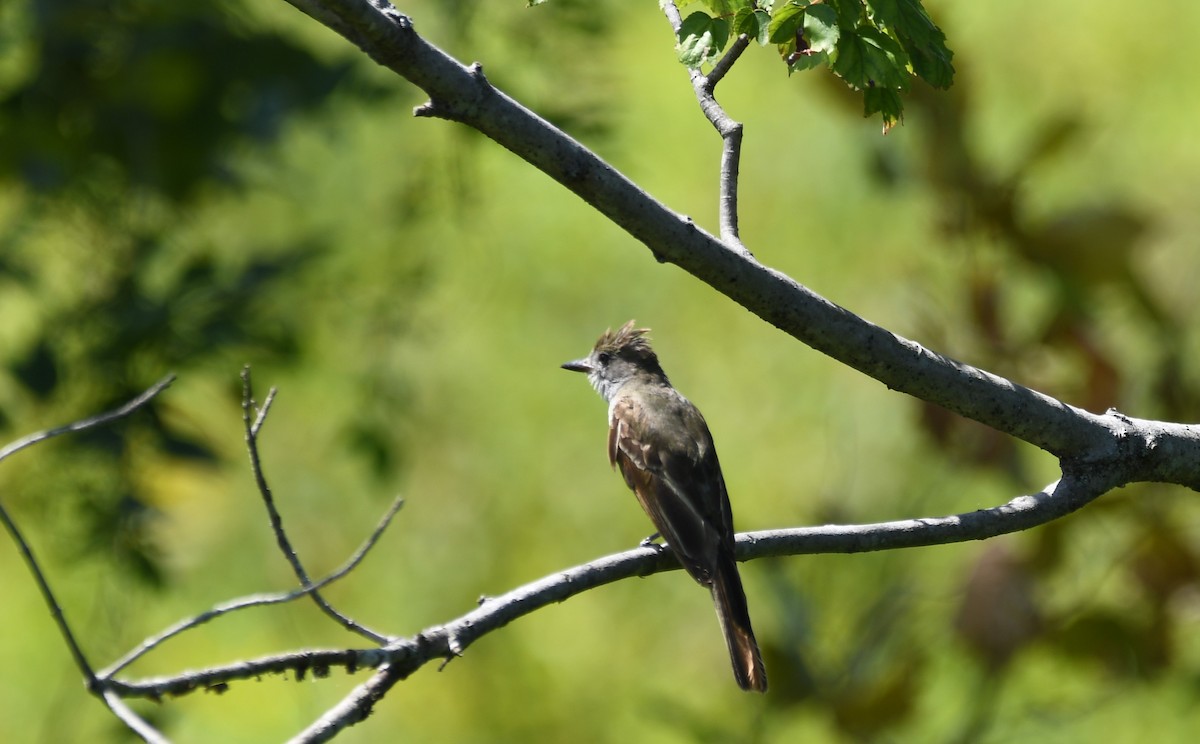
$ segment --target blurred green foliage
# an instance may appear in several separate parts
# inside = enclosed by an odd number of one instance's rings
[[[180,230],[204,201],[235,194],[248,186],[236,168],[237,148],[266,146],[277,140],[285,123],[329,102],[335,89],[355,99],[384,93],[355,79],[349,60],[325,61],[279,32],[248,23],[241,2],[197,5],[125,1],[63,0],[11,6],[8,20],[20,29],[6,55],[10,74],[0,92],[0,174],[11,205],[5,230],[4,279],[11,309],[26,319],[4,351],[9,383],[1,400],[12,424],[65,417],[68,411],[99,411],[130,398],[169,369],[187,374],[219,358],[227,369],[239,354],[283,363],[298,358],[302,320],[272,303],[268,293],[286,281],[292,281],[330,246],[319,236],[302,236],[274,244],[244,245],[236,253],[202,240],[181,246]],[[109,556],[154,585],[165,580],[152,532],[154,500],[131,470],[153,454],[205,463],[216,461],[213,445],[178,424],[160,402],[132,423],[74,438],[48,456],[60,459],[50,491],[63,494],[63,510],[82,518],[82,533],[67,538],[80,557]],[[81,489],[90,480],[105,486]]]
[[[0,419],[6,439],[106,409],[173,369],[181,378],[151,410],[92,437],[56,440],[3,463],[0,496],[18,514],[98,666],[171,621],[234,595],[290,586],[243,463],[237,370],[252,362],[258,388],[281,387],[262,442],[264,464],[294,541],[314,576],[335,567],[367,533],[397,488],[409,501],[375,555],[327,596],[362,622],[402,635],[468,611],[476,598],[637,543],[648,524],[603,456],[604,404],[557,364],[584,352],[603,329],[634,317],[648,326],[671,379],[703,409],[715,434],[740,529],[937,515],[995,505],[1057,477],[1048,456],[886,390],[794,343],[647,252],[542,175],[467,130],[410,116],[420,95],[284,4],[59,1],[0,5]],[[929,4],[955,50],[956,82],[948,93],[912,84],[905,125],[881,138],[856,97],[826,72],[782,78],[773,55],[745,55],[718,91],[724,107],[744,124],[742,237],[762,260],[893,331],[1081,406],[1188,421],[1200,413],[1195,250],[1198,152],[1190,136],[1200,100],[1184,94],[1200,59],[1188,36],[1200,11],[1157,0],[1137,10],[1163,41],[1110,63],[1129,38],[1125,19],[1096,3]],[[605,588],[521,620],[476,644],[439,674],[428,668],[402,684],[345,741],[1001,741],[1190,741],[1200,723],[1197,569],[1200,523],[1190,493],[1146,485],[1127,488],[1056,524],[1003,540],[884,554],[801,557],[749,563],[742,570],[773,687],[762,699],[734,687],[706,593],[677,572]],[[700,113],[658,9],[605,3],[556,1],[541,7],[465,1],[406,5],[421,33],[465,61],[482,60],[492,81],[566,128],[674,208],[713,228],[719,143]],[[109,715],[85,693],[14,550],[0,549],[5,598],[0,605],[0,741],[125,740]],[[178,741],[264,741],[290,736],[363,678],[337,674],[305,685],[275,679],[144,707]],[[132,672],[156,674],[304,646],[357,645],[307,605],[243,613],[166,646]],[[148,592],[141,575],[171,589]]]

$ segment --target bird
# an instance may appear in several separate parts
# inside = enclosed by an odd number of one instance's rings
[[[618,470],[658,532],[650,538],[661,536],[692,579],[710,590],[729,653],[736,681],[743,690],[766,692],[767,684],[765,668],[751,622],[746,597],[736,563],[732,511],[712,435],[699,409],[673,388],[648,340],[648,328],[637,328],[632,319],[615,332],[610,329],[601,335],[588,356],[561,365],[563,369],[587,374],[590,383],[608,403],[607,453],[611,466]]]

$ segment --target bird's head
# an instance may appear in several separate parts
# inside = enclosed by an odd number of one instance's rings
[[[634,328],[634,321],[630,320],[617,331],[608,330],[599,338],[590,354],[586,357],[563,364],[564,369],[586,373],[591,384],[607,400],[611,401],[616,392],[626,383],[634,379],[669,384],[646,335],[650,330],[646,328]]]

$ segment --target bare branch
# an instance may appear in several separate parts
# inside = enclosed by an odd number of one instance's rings
[[[1162,481],[1200,488],[1200,432],[1189,426],[1126,418],[1115,413],[1093,414],[990,373],[936,353],[861,318],[698,228],[691,219],[673,212],[582,145],[491,85],[483,76],[450,57],[417,34],[411,21],[382,0],[324,0],[321,4],[372,58],[424,90],[434,104],[428,112],[475,128],[564,185],[648,247],[658,261],[674,263],[800,341],[894,389],[936,404],[1058,455],[1065,469],[1084,472],[1097,467],[1118,472],[1112,482]],[[1167,449],[1181,456],[1173,460],[1165,456]]]
[[[262,405],[259,409],[254,421],[249,430],[250,435],[256,439],[264,423],[270,408],[277,394],[277,388],[273,386],[269,389],[267,397]],[[248,386],[249,383],[249,371],[247,367],[245,381]]]
[[[89,690],[95,690],[96,677],[86,657],[67,622],[62,608],[52,590],[29,544],[6,509],[0,503],[0,519],[16,544],[33,576],[57,626],[66,643],[76,665],[82,673]]]
[[[160,393],[175,380],[175,374],[169,374],[157,382],[141,394],[114,410],[84,419],[59,427],[34,433],[11,443],[0,449],[0,461],[23,449],[50,438],[64,434],[77,432],[103,425],[127,416],[146,404]]]
[[[762,557],[824,553],[852,553],[928,546],[986,539],[1032,528],[1057,519],[1081,508],[1110,489],[1112,484],[1105,482],[1091,482],[1072,477],[1064,477],[1034,494],[1019,496],[1000,506],[944,517],[926,517],[875,524],[839,526],[835,525],[763,531],[740,536],[738,542],[738,559],[745,560]]]
[[[716,86],[724,77],[749,46],[750,38],[745,34],[741,34],[734,41],[726,52],[718,62],[714,64],[713,68],[706,77],[706,88],[710,94],[714,92]]]
[[[84,676],[88,691],[98,693],[98,680],[80,645],[66,620],[64,612],[50,586],[30,545],[7,510],[0,504],[0,519],[18,547],[78,668]],[[148,403],[174,381],[175,375],[168,375],[128,402],[114,410],[84,419],[59,427],[35,433],[8,445],[0,451],[0,462],[23,449],[61,434],[77,432],[109,423],[129,415]],[[123,706],[117,707],[106,699],[109,707],[119,718],[145,738],[142,728],[151,734],[156,733],[143,722],[141,728],[130,723],[123,711],[127,710]],[[128,710],[128,715],[139,721],[133,713]]]
[[[0,519],[18,547],[37,584],[54,620],[65,640],[76,664],[81,670],[90,689],[94,689],[96,678],[92,669],[68,624],[61,606],[57,600],[30,546],[7,510],[0,503]],[[175,380],[174,375],[168,375],[138,396],[116,409],[59,427],[35,433],[9,444],[0,451],[0,461],[21,450],[45,440],[63,434],[77,432],[112,422],[130,414],[150,401]]]
[[[42,598],[50,609],[50,617],[54,617],[54,624],[59,626],[59,631],[71,652],[71,657],[82,673],[89,690],[94,690],[96,685],[96,675],[76,640],[62,608],[39,564],[32,548],[3,504],[0,504],[0,519],[16,544],[37,584],[38,592],[42,592]]]
[[[380,644],[387,642],[386,636],[363,626],[338,611],[315,589],[284,529],[281,516],[278,511],[261,465],[257,444],[257,437],[276,392],[274,388],[270,390],[265,403],[251,419],[254,405],[250,368],[247,364],[242,370],[243,390],[243,418],[246,440],[253,476],[267,511],[271,527],[281,551],[291,566],[302,588],[310,588],[307,593],[322,611],[347,629]]]
[[[105,690],[102,694],[102,699],[112,712],[132,731],[149,744],[169,744],[169,740],[127,706],[117,694],[110,690]]]
[[[427,629],[410,638],[395,639],[383,649],[311,650],[276,655],[174,676],[131,681],[104,680],[124,696],[155,697],[184,694],[200,689],[223,689],[231,681],[290,671],[302,676],[312,671],[319,677],[338,665],[352,672],[363,667],[379,667],[377,674],[350,693],[342,702],[300,736],[297,741],[324,741],[323,735],[363,719],[385,690],[431,661],[459,657],[473,642],[521,617],[600,586],[637,576],[646,576],[680,567],[674,554],[655,544],[639,547],[557,572],[496,597],[483,599],[479,607],[451,621]],[[787,555],[866,552],[980,540],[1041,525],[1080,508],[1111,488],[1108,482],[1067,476],[1037,492],[993,508],[944,517],[912,519],[865,525],[803,527],[740,534],[737,539],[738,560]]]
[[[1032,495],[1019,497],[1006,504],[989,509],[945,517],[915,519],[865,525],[804,527],[740,534],[737,539],[737,558],[741,560],[772,556],[826,553],[855,553],[979,540],[1034,527],[1076,510],[1108,490],[1108,483],[1091,483],[1072,478],[1065,478]],[[420,637],[436,649],[445,644],[448,651],[456,655],[480,637],[548,604],[560,602],[595,587],[632,577],[680,568],[673,554],[657,546],[644,546],[562,571],[484,602],[480,608],[440,627],[424,630]]]
[[[170,696],[178,696],[198,691],[224,692],[231,681],[257,679],[266,675],[292,672],[298,680],[310,674],[318,678],[325,677],[332,668],[340,667],[352,672],[365,668],[375,668],[388,661],[389,655],[383,649],[373,647],[364,649],[309,649],[266,656],[256,659],[238,661],[205,669],[189,671],[173,676],[162,676],[129,681],[114,678],[102,681],[103,686],[124,698],[146,698],[155,700]],[[403,656],[397,652],[391,655]]]
[[[738,194],[742,132],[742,125],[738,124],[723,135],[723,143],[721,165],[719,180],[719,197],[718,212],[721,239],[727,244],[750,257],[750,252],[741,241],[738,217]]]
[[[367,682],[357,687],[340,702],[328,710],[325,714],[297,736],[290,740],[290,744],[306,744],[329,741],[342,730],[367,719],[375,703],[382,699],[389,689],[407,676],[392,665],[384,665]]]
[[[369,536],[341,567],[310,586],[282,593],[253,595],[221,603],[206,611],[192,617],[183,619],[159,633],[144,640],[136,647],[112,665],[97,673],[98,678],[106,680],[170,638],[229,613],[248,608],[289,602],[326,586],[344,577],[358,565],[377,542],[405,501],[398,496]]]
[[[715,99],[714,91],[717,84],[731,68],[748,46],[749,38],[744,34],[739,36],[706,77],[699,69],[688,69],[689,77],[702,111],[723,139],[718,201],[719,231],[722,241],[737,252],[750,256],[749,252],[740,239],[738,220],[738,202],[739,172],[743,126],[731,118]],[[681,26],[682,20],[677,5],[670,0],[663,0],[660,5],[676,36]]]

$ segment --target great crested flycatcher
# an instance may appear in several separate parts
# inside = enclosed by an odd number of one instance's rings
[[[620,472],[660,534],[686,570],[696,581],[710,589],[729,652],[736,681],[742,689],[763,692],[767,687],[765,669],[751,625],[746,598],[735,561],[734,535],[731,508],[712,437],[700,411],[671,385],[647,339],[648,329],[635,329],[632,319],[616,332],[605,331],[587,357],[561,365],[564,369],[586,373],[590,382],[609,404],[608,458]]]

